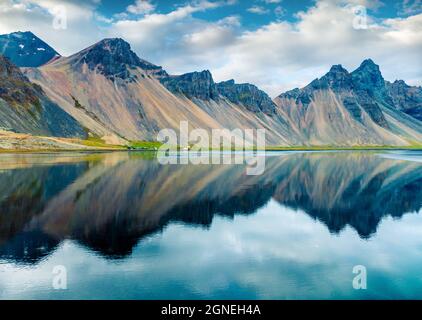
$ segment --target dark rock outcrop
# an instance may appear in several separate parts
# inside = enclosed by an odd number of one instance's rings
[[[218,99],[218,94],[216,85],[213,79],[212,75],[209,70],[205,70],[201,72],[197,72],[189,73],[177,76],[172,76],[166,77],[161,79],[161,83],[170,91],[176,94],[180,94],[184,95],[190,99],[195,98],[208,101],[209,100],[214,100]]]
[[[353,72],[351,74],[353,81],[353,91],[355,92],[358,102],[369,115],[373,121],[384,128],[388,128],[388,124],[380,108],[379,104],[391,104],[391,100],[387,93],[385,86],[385,82],[380,71],[379,66],[374,63],[371,59],[367,59]]]
[[[331,67],[329,72],[325,75],[319,79],[314,80],[309,86],[308,91],[313,90],[321,90],[330,88],[335,91],[344,90],[351,90],[353,86],[352,78],[348,71],[340,65],[335,65]]]
[[[218,101],[219,99],[224,98],[233,103],[244,106],[248,110],[256,113],[263,112],[270,115],[275,113],[276,105],[267,94],[253,85],[248,83],[242,84],[236,84],[234,80],[217,83],[214,82],[212,75],[207,69],[206,71],[189,73],[178,76],[174,76],[164,77],[160,79],[161,83],[171,92],[177,94],[182,94],[190,99],[194,98],[207,101],[212,100]]]
[[[79,65],[81,63],[86,63],[89,69],[97,71],[113,81],[117,78],[132,81],[136,80],[136,76],[133,76],[130,70],[138,67],[146,71],[150,71],[154,74],[165,76],[166,74],[162,68],[139,58],[131,49],[129,43],[119,38],[114,38],[110,39],[105,39],[77,54],[79,56],[77,60]]]
[[[16,65],[20,67],[38,67],[48,62],[57,56],[60,56],[55,50],[31,32],[16,32],[10,34],[0,35],[0,54],[5,56],[11,60]]]
[[[406,84],[403,80],[396,80],[394,83],[386,82],[386,87],[395,107],[400,110],[421,121],[422,121],[422,87],[410,86]]]
[[[217,84],[217,88],[220,94],[225,97],[231,102],[236,104],[240,104],[246,107],[250,111],[257,113],[259,112],[263,112],[270,115],[275,113],[276,105],[267,94],[263,91],[259,89],[254,85],[246,83],[244,84],[236,84],[234,80],[231,80],[223,82]]]

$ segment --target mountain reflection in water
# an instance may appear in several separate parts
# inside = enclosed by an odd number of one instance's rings
[[[4,155],[0,157],[0,258],[24,264],[36,263],[51,253],[64,239],[71,239],[109,259],[120,259],[129,256],[137,243],[145,236],[162,231],[166,225],[177,222],[209,228],[216,214],[231,218],[237,215],[252,215],[272,199],[284,206],[302,211],[321,222],[333,233],[338,233],[347,226],[353,227],[362,239],[369,238],[376,233],[378,224],[385,216],[400,217],[405,213],[418,212],[422,205],[422,164],[417,162],[386,158],[374,153],[329,152],[325,153],[292,153],[267,156],[265,173],[259,176],[246,176],[244,165],[160,165],[151,154],[125,153],[95,154],[25,155]]]

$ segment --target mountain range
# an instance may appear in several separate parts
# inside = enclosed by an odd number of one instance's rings
[[[208,70],[180,75],[170,75],[161,67],[139,58],[131,49],[130,45],[122,39],[105,39],[69,57],[63,57],[45,43],[30,32],[8,34],[0,37],[0,52],[7,57],[0,60],[0,71],[8,65],[31,92],[24,102],[15,99],[11,103],[11,88],[19,88],[11,75],[3,72],[0,81],[0,112],[16,119],[5,124],[2,116],[0,126],[13,131],[26,133],[81,137],[85,135],[99,138],[110,144],[124,144],[136,140],[154,141],[162,128],[179,129],[180,121],[188,120],[190,128],[215,129],[266,129],[267,145],[280,146],[339,146],[380,145],[407,146],[422,143],[422,88],[407,85],[402,79],[392,82],[385,81],[378,66],[371,59],[365,60],[354,72],[349,72],[340,65],[333,66],[328,73],[303,88],[297,88],[280,95],[273,100],[263,91],[252,84],[238,84],[233,80],[216,83]],[[35,104],[29,97],[37,96],[43,107],[36,119],[42,129],[35,128],[31,111],[16,113],[16,106],[22,107]],[[231,139],[230,134],[226,132],[225,139]],[[60,130],[52,127],[53,122]]]

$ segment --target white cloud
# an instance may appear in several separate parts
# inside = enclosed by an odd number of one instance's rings
[[[248,12],[262,15],[264,14],[268,14],[269,12],[269,10],[261,6],[255,6],[257,5],[253,6],[247,9]]]
[[[154,11],[156,7],[154,4],[153,4],[148,0],[137,0],[134,4],[127,7],[127,11],[130,13],[135,14],[142,14],[140,15],[148,14]]]
[[[209,10],[222,6],[232,4],[233,1],[198,1],[179,7],[167,14],[157,13],[152,13],[141,18],[132,20],[126,19],[116,21],[111,27],[109,31],[109,36],[123,37],[130,42],[134,49],[144,57],[151,60],[166,67],[173,66],[169,68],[172,72],[183,70],[189,60],[192,67],[201,68],[199,63],[207,53],[197,51],[202,48],[209,51],[218,50],[218,47],[229,45],[229,41],[235,41],[232,31],[233,28],[237,28],[240,24],[239,18],[235,16],[231,16],[216,22],[212,23],[193,18],[192,14]],[[178,69],[176,64],[178,60],[183,61],[180,65],[182,68]]]

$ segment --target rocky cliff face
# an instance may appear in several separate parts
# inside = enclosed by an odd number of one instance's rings
[[[388,128],[388,124],[381,110],[380,105],[384,103],[384,102],[391,103],[386,91],[384,78],[382,76],[378,65],[375,64],[372,60],[368,59],[363,62],[358,69],[351,73],[353,84],[352,89],[357,98],[357,103],[361,105],[363,109],[367,112],[373,121],[382,127]]]
[[[85,137],[85,132],[75,119],[71,117],[46,97],[41,87],[30,82],[21,72],[17,67],[10,62],[7,58],[0,56],[0,128],[11,131],[41,135],[49,135],[67,137]]]
[[[5,56],[11,60],[16,65],[20,67],[37,67],[46,63],[59,55],[56,51],[43,41],[36,36],[31,32],[17,32],[0,36],[0,54]]]
[[[237,104],[243,105],[250,111],[255,112],[253,113],[263,112],[269,115],[275,114],[276,105],[267,94],[263,91],[259,89],[254,85],[246,83],[244,84],[236,84],[234,80],[228,80],[230,81],[221,82],[217,84],[217,88],[220,94],[225,97],[231,102]]]
[[[388,93],[397,109],[402,111],[419,120],[422,121],[422,87],[409,86],[402,80],[396,80],[394,83],[386,82],[386,86]]]
[[[165,77],[160,79],[161,83],[170,91],[175,94],[182,94],[190,99],[194,98],[207,101],[212,100],[217,101],[225,97],[230,102],[244,107],[248,110],[255,113],[263,112],[269,115],[275,114],[276,105],[266,93],[251,84],[236,84],[234,80],[217,83],[214,82],[212,75],[207,69],[206,71],[189,73],[178,76],[173,76]]]
[[[181,94],[191,99],[196,98],[203,100],[213,100],[218,99],[219,96],[216,85],[211,74],[209,70],[204,70],[206,71],[189,73],[178,76],[172,76],[161,78],[161,83],[170,91],[176,94]]]

